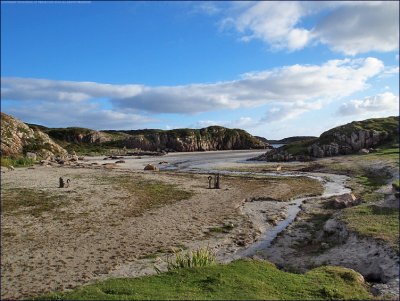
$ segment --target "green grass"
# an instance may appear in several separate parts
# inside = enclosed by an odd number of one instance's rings
[[[399,191],[400,189],[400,181],[399,179],[395,181],[392,183],[392,186],[395,190]]]
[[[31,166],[35,164],[35,160],[31,159],[33,158],[21,157],[16,158],[8,157],[1,157],[0,162],[1,160],[1,166],[8,167],[12,166],[15,167],[26,167]]]
[[[393,144],[388,146],[384,145],[379,147],[376,152],[367,154],[368,155],[361,155],[363,159],[369,160],[378,159],[390,159],[395,160],[396,163],[399,164],[399,149],[398,145],[394,147],[393,148]]]
[[[40,217],[44,212],[48,212],[61,207],[65,205],[62,200],[65,196],[52,195],[44,191],[37,190],[26,188],[16,188],[12,189],[7,189],[2,192],[1,208],[3,214],[19,214],[21,213],[33,215],[35,217]]]
[[[167,260],[167,267],[168,271],[185,268],[201,267],[208,266],[215,264],[216,257],[214,253],[208,248],[200,248],[194,251],[188,251],[184,252],[183,250],[175,251],[174,254],[174,258],[168,257]]]
[[[398,208],[394,208],[380,207],[373,205],[366,204],[350,208],[344,210],[341,219],[345,221],[350,230],[353,230],[362,235],[369,236],[386,241],[393,247],[398,250],[399,248],[399,213]]]
[[[234,225],[229,223],[227,224],[226,224],[222,226],[217,227],[213,227],[209,228],[209,232],[220,233],[227,233],[231,231],[234,227]]]
[[[157,181],[147,180],[140,177],[120,176],[122,177],[106,177],[100,178],[100,181],[104,181],[113,185],[117,189],[122,189],[127,192],[130,196],[121,198],[126,200],[128,204],[134,195],[134,202],[131,203],[130,209],[125,210],[124,215],[127,216],[136,216],[141,214],[147,210],[164,206],[164,205],[171,204],[183,200],[188,199],[193,196],[193,192],[181,189],[174,185]]]
[[[170,299],[203,300],[249,300],[253,299],[274,300],[307,300],[316,299],[320,300],[341,299],[359,299],[363,300],[372,298],[365,285],[359,282],[358,274],[351,270],[339,267],[322,267],[312,270],[305,274],[296,274],[280,271],[270,262],[251,260],[238,260],[226,265],[217,265],[195,268],[178,269],[157,275],[131,279],[127,278],[113,279],[81,287],[70,292],[60,293],[55,293],[40,297],[36,300],[53,300],[57,299],[70,300],[162,300]]]

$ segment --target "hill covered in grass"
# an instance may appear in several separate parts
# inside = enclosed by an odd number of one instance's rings
[[[365,153],[373,151],[377,148],[391,147],[399,143],[399,116],[392,116],[385,118],[375,118],[362,121],[355,121],[329,130],[321,134],[319,138],[309,139],[304,141],[300,141],[288,144],[278,149],[269,152],[257,158],[257,160],[280,161],[309,160],[313,158],[320,158],[330,156],[343,155],[357,153],[361,151]]]
[[[253,260],[239,260],[226,265],[214,265],[205,267],[180,269],[157,275],[138,278],[129,278],[111,279],[79,288],[70,292],[53,294],[41,297],[35,300],[121,300],[257,300],[309,300],[356,299],[363,300],[372,299],[361,275],[352,270],[339,267],[320,267],[303,274],[297,274],[281,271],[269,262]]]

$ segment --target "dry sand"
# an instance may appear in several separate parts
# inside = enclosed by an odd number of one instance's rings
[[[102,278],[113,276],[135,276],[153,272],[153,261],[141,258],[175,247],[193,248],[208,245],[216,251],[220,257],[233,252],[241,245],[249,244],[256,238],[259,232],[242,209],[246,198],[261,197],[284,198],[291,188],[283,182],[277,181],[268,185],[262,181],[252,181],[251,185],[247,185],[247,179],[222,177],[220,190],[208,189],[207,175],[184,174],[169,172],[147,172],[118,169],[55,167],[37,167],[33,169],[23,168],[2,174],[2,194],[13,189],[29,188],[56,196],[63,205],[38,217],[32,216],[29,211],[2,212],[1,295],[2,299],[18,299],[31,297],[47,292],[68,289]],[[134,205],[137,196],[131,195],[107,182],[106,177],[141,177],[147,180],[155,180],[177,185],[182,189],[194,192],[194,196],[189,199],[146,211],[140,216],[129,217],[124,214],[128,207]],[[212,227],[220,227],[226,223],[232,223],[236,226],[228,233],[215,233],[208,231]],[[63,189],[57,188],[60,175],[71,179],[71,187]]]

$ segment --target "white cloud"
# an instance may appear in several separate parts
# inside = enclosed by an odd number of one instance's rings
[[[46,125],[50,127],[61,127],[72,126],[85,127],[93,129],[131,129],[141,127],[147,123],[157,121],[156,119],[142,115],[132,113],[120,112],[107,109],[100,109],[97,104],[84,103],[71,103],[65,102],[61,103],[39,102],[27,101],[21,106],[14,107],[5,111],[10,114],[25,122]]]
[[[242,34],[242,40],[247,41],[254,39],[260,39],[271,44],[272,47],[277,49],[286,48],[290,50],[295,50],[303,48],[308,41],[309,37],[309,32],[305,29],[301,29],[295,27],[305,12],[300,2],[286,1],[281,2],[267,1],[260,1],[250,5],[242,5],[238,8],[245,10],[240,12],[235,16],[226,18],[221,22],[226,26],[230,24],[238,31]]]
[[[261,122],[265,122],[267,123],[281,121],[291,119],[296,117],[308,111],[317,110],[321,108],[323,103],[322,101],[315,101],[317,102],[310,103],[300,102],[296,102],[292,104],[287,104],[279,106],[276,106],[267,111],[265,115],[261,120]]]
[[[109,97],[124,97],[137,95],[142,92],[144,86],[138,85],[122,85],[102,84],[94,82],[57,81],[55,80],[28,78],[8,77],[1,77],[1,98],[6,99],[31,100],[37,100],[55,102],[55,101],[62,102],[80,102],[94,98]]]
[[[392,66],[388,68],[385,68],[384,74],[398,74],[399,72],[399,66]]]
[[[105,100],[108,105],[107,109],[113,112],[112,120],[118,120],[117,115],[129,121],[129,116],[133,116],[133,120],[138,120],[139,113],[171,113],[192,114],[223,109],[232,109],[254,107],[258,107],[269,104],[281,109],[281,116],[296,116],[306,111],[316,109],[315,105],[317,101],[330,101],[351,95],[368,87],[368,81],[375,76],[382,73],[384,69],[383,63],[378,59],[369,57],[364,59],[331,60],[321,65],[296,65],[243,74],[238,80],[205,84],[196,84],[180,86],[167,86],[151,87],[139,85],[116,85],[91,82],[78,82],[23,78],[1,78],[1,96],[3,100],[26,101],[37,102],[44,107],[47,102],[47,107],[57,111],[57,106],[85,108],[92,102],[104,103]],[[92,110],[100,114],[100,106]],[[267,114],[266,120],[273,120],[272,116]],[[239,125],[247,120],[238,120]],[[32,115],[34,112],[26,112]]]
[[[207,15],[213,15],[218,14],[221,10],[221,8],[215,3],[211,1],[206,1],[204,2],[196,2],[194,6],[192,12],[197,13],[203,13]]]
[[[386,92],[384,93],[367,97],[361,100],[352,100],[347,103],[341,105],[336,113],[338,115],[361,115],[370,113],[385,112],[389,115],[397,115],[399,110],[399,96],[395,95],[390,92]]]
[[[250,117],[240,117],[239,119],[231,121],[226,121],[206,120],[201,120],[199,121],[194,125],[191,127],[198,128],[202,128],[216,125],[225,127],[230,128],[250,128],[255,126],[259,124],[259,122]]]
[[[251,2],[246,5],[238,5],[234,3],[232,8],[221,22],[223,28],[233,27],[241,36],[241,40],[248,41],[255,39],[259,39],[267,43],[273,49],[288,49],[289,51],[300,50],[313,41],[328,45],[333,50],[350,55],[372,51],[392,51],[399,48],[399,3],[395,1],[346,1],[332,2],[272,1],[261,1],[259,2]],[[315,24],[306,28],[302,21],[312,20],[313,15],[318,17]]]

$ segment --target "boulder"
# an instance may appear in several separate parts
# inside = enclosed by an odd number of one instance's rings
[[[151,164],[149,164],[145,166],[144,169],[145,170],[157,171],[158,169],[157,167]]]
[[[26,157],[31,159],[35,161],[37,160],[37,156],[36,153],[31,152],[27,152],[26,155]]]
[[[361,203],[361,200],[356,198],[354,194],[350,193],[352,194],[345,194],[335,197],[334,200],[331,201],[332,206],[336,209],[340,209],[350,207],[357,205]]]
[[[369,150],[367,149],[363,148],[359,150],[359,153],[362,154],[368,154],[369,152]]]

